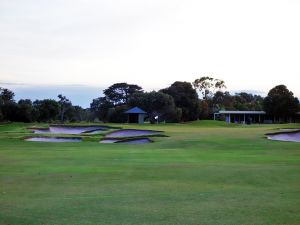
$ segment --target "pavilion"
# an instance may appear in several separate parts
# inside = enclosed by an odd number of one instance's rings
[[[217,117],[225,117],[225,121],[228,123],[244,123],[242,124],[251,123],[260,123],[269,122],[270,124],[269,118],[266,117],[266,112],[262,111],[233,111],[221,110],[217,113],[214,113],[214,119],[215,121]]]
[[[220,112],[214,113],[214,120],[223,118],[228,123],[240,123],[244,124],[257,123],[272,123],[286,121],[281,118],[279,118],[271,115],[267,115],[265,111],[243,111],[223,110],[218,111]],[[295,122],[299,121],[300,112],[298,112],[294,117],[288,118],[287,122],[288,121],[291,122]]]
[[[128,114],[128,123],[134,123],[143,124],[144,122],[145,117],[147,113],[138,107],[133,107],[135,108],[132,108],[126,111],[125,114]]]

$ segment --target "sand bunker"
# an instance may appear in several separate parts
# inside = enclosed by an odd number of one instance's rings
[[[43,142],[80,142],[83,140],[80,138],[72,138],[56,137],[34,137],[25,139],[26,141]]]
[[[47,133],[56,134],[77,134],[86,133],[93,134],[107,129],[107,127],[97,126],[51,126],[48,128],[28,128],[33,131],[35,132],[33,133],[40,134],[49,134]]]
[[[115,143],[134,144],[143,144],[153,142],[146,136],[153,136],[157,135],[161,136],[162,131],[147,130],[127,129],[122,129],[124,130],[120,130],[112,132],[104,136],[106,137],[99,142],[102,143]]]
[[[135,139],[121,139],[123,140],[115,139],[104,139],[99,142],[101,143],[114,143],[131,144],[143,144],[153,142],[148,138],[139,138]]]
[[[128,144],[140,144],[151,143],[151,140],[148,138],[143,138],[139,139],[131,140],[126,140],[117,142],[117,143]]]
[[[127,129],[123,129],[125,130],[121,130],[115,131],[106,135],[105,137],[112,137],[116,138],[125,137],[133,137],[144,136],[160,134],[162,132],[158,131],[148,130],[143,130]]]
[[[115,143],[119,141],[120,140],[114,139],[104,139],[99,142],[101,143]]]
[[[267,134],[267,138],[270,140],[283,141],[296,142],[300,142],[300,133],[299,131],[297,132],[291,132],[281,133]]]

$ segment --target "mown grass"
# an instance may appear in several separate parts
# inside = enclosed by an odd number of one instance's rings
[[[183,124],[167,124],[135,126],[129,125],[121,125],[125,128],[138,128],[164,131],[170,137],[154,137],[154,143],[140,145],[118,144],[98,144],[101,135],[97,134],[90,137],[85,137],[83,143],[48,143],[26,142],[21,139],[32,135],[26,128],[35,124],[16,124],[0,125],[0,224],[46,225],[67,224],[141,225],[210,224],[300,224],[300,143],[269,141],[263,136],[281,127],[300,127],[300,124],[274,125],[228,125],[222,122],[204,121]]]

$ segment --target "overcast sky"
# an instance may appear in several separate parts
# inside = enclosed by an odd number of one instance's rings
[[[5,83],[17,83],[16,89],[26,86],[39,87],[41,97],[49,84],[52,88],[67,85],[79,87],[103,88],[117,82],[137,83],[147,90],[164,88],[177,80],[190,82],[202,76],[211,76],[225,80],[229,90],[247,90],[266,92],[276,84],[284,84],[300,98],[300,0],[204,0],[184,0],[180,1],[172,0],[108,0],[0,0],[0,86],[5,86]]]

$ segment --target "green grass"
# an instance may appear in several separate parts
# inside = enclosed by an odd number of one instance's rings
[[[35,124],[16,124],[0,125],[0,224],[19,225],[55,225],[66,224],[75,225],[79,224],[88,225],[100,224],[107,225],[159,225],[240,224],[247,225],[300,224],[300,143],[268,141],[263,135],[281,127],[300,127],[300,124],[274,125],[228,125],[222,122],[208,121],[199,121],[185,124],[168,124],[135,126],[123,125],[124,128],[136,128],[162,130],[170,137],[154,137],[154,143],[141,145],[115,144],[99,144],[100,135],[85,137],[83,143],[48,143],[26,142],[21,139],[27,136],[33,136],[25,128]]]

